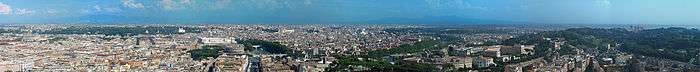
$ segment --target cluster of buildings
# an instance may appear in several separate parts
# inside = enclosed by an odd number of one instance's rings
[[[404,44],[411,44],[427,38],[432,39],[438,38],[426,36],[422,33],[398,33],[384,31],[388,29],[415,28],[424,28],[420,26],[403,25],[393,26],[345,26],[323,25],[305,25],[301,26],[287,25],[205,25],[173,26],[182,28],[176,29],[177,34],[134,33],[134,35],[125,36],[94,34],[43,34],[34,32],[73,28],[106,27],[112,26],[68,25],[26,25],[0,29],[18,29],[24,33],[0,33],[0,71],[66,71],[70,72],[74,71],[87,72],[91,71],[104,72],[140,71],[151,72],[188,71],[201,72],[205,71],[222,72],[323,72],[337,64],[338,60],[335,56],[341,56],[362,55],[370,51],[394,48]],[[454,44],[450,44],[445,48],[430,50],[425,50],[416,53],[394,54],[383,59],[394,63],[398,61],[423,64],[430,64],[438,66],[450,65],[450,67],[437,67],[441,70],[434,71],[453,71],[457,70],[474,71],[537,72],[543,71],[562,72],[605,71],[619,71],[632,66],[638,71],[687,71],[698,66],[679,62],[667,61],[649,57],[642,57],[611,50],[600,52],[596,50],[585,50],[588,48],[576,48],[573,54],[556,54],[564,47],[573,47],[561,39],[545,39],[554,42],[552,49],[547,49],[547,56],[536,56],[536,45],[505,45],[491,44],[518,36],[512,33],[496,34],[481,33],[479,34],[447,34],[451,36],[455,36],[464,41]],[[301,57],[293,57],[288,54],[271,54],[253,53],[237,41],[252,39],[278,43],[287,47],[291,50],[298,51],[304,55]],[[211,57],[201,60],[194,60],[190,51],[211,45],[225,47],[216,57]],[[196,28],[204,30],[195,32],[186,30],[183,28]],[[149,25],[155,28],[167,26],[174,27],[167,25]],[[517,31],[513,33],[534,33],[530,31]],[[120,27],[140,27],[138,26],[116,26]],[[609,45],[607,49],[616,49]]]
[[[491,46],[477,46],[473,47],[461,46],[452,46],[450,47],[454,47],[454,51],[462,52],[467,54],[447,57],[448,59],[448,63],[453,64],[457,69],[461,68],[472,69],[492,67],[500,66],[496,63],[498,62],[511,62],[515,60],[518,60],[525,59],[526,56],[530,56],[534,54],[533,52],[534,50],[534,45],[514,45],[510,46],[504,45],[495,45]]]
[[[151,34],[147,33],[130,36],[121,36],[94,34],[44,34],[29,32],[27,31],[47,31],[57,29],[66,29],[72,27],[104,27],[102,26],[56,26],[28,25],[21,28],[27,33],[1,33],[0,39],[0,71],[7,71],[207,71],[240,72],[246,71],[253,72],[268,71],[279,72],[293,72],[297,71],[316,72],[324,71],[335,59],[329,54],[346,54],[359,53],[356,51],[363,51],[394,47],[401,44],[410,43],[408,40],[420,38],[418,36],[398,35],[381,31],[383,27],[359,26],[274,26],[252,25],[214,26],[180,26],[185,27],[207,29],[200,33],[191,33],[181,28],[176,31],[182,34]],[[255,39],[280,43],[294,50],[301,51],[307,56],[303,58],[292,58],[283,54],[258,54],[248,53],[243,45],[236,43],[237,39]],[[228,48],[219,57],[202,60],[194,60],[187,51],[200,48],[206,45],[218,45]],[[273,29],[277,31],[266,31]]]

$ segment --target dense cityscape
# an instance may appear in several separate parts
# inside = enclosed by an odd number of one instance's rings
[[[7,72],[700,72],[700,5],[700,0],[0,0],[0,72]]]
[[[214,25],[81,25],[59,24],[44,24],[40,25],[0,25],[0,70],[7,72],[108,72],[168,72],[172,71],[199,72],[353,72],[482,72],[640,72],[648,71],[657,72],[687,72],[700,71],[699,55],[700,31],[693,28],[666,27],[650,28],[631,26],[608,27],[570,26],[535,27],[516,25],[465,25],[451,26],[429,25],[238,25],[234,24]]]

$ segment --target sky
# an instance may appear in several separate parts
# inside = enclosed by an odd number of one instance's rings
[[[537,24],[669,24],[695,24],[700,23],[700,0],[0,0],[0,24],[35,24],[48,23],[71,24]]]

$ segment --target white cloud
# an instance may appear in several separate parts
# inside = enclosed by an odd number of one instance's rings
[[[123,11],[121,9],[113,7],[102,7],[98,5],[94,5],[96,6],[93,6],[94,10],[93,12],[118,12]]]
[[[312,3],[312,1],[310,0],[305,0],[304,4],[309,5],[313,4]]]
[[[59,12],[53,9],[50,9],[46,11],[47,14],[52,15],[59,13]]]
[[[5,4],[1,2],[0,3],[0,14],[9,14],[13,11],[12,10],[10,6]]]
[[[162,0],[161,3],[164,9],[169,9],[167,10],[174,9],[174,2],[171,0]]]
[[[608,0],[596,0],[595,3],[599,4],[599,5],[604,7],[607,8],[608,8],[612,5],[610,1]]]
[[[139,8],[144,8],[144,5],[142,3],[138,3],[132,0],[122,0],[122,4],[127,7],[132,8],[136,8],[141,9]]]
[[[186,8],[193,8],[188,6],[193,6],[191,5],[195,2],[191,0],[178,0],[180,1],[172,0],[163,0],[160,2],[162,7],[167,10],[181,9]]]
[[[20,15],[27,15],[36,13],[36,11],[27,9],[15,9],[13,12],[13,14]]]
[[[251,4],[252,8],[264,9],[267,10],[275,10],[286,7],[294,7],[292,6],[287,2],[284,2],[287,0],[245,0],[244,4],[247,3],[247,4]]]
[[[184,0],[180,1],[180,4],[191,4],[192,2],[192,0]]]
[[[216,1],[214,4],[213,6],[212,4],[212,8],[215,9],[223,9],[227,7],[228,5],[229,7],[229,3],[230,5],[232,1],[230,0],[218,0],[220,1]]]
[[[122,10],[118,8],[112,7],[107,7],[109,8],[104,8],[104,11],[107,12],[121,12]]]
[[[92,7],[95,9],[93,10],[100,12],[98,11],[102,11],[102,7],[101,7],[97,5],[96,5]]]
[[[434,9],[454,9],[471,10],[487,10],[488,8],[480,6],[472,5],[470,2],[461,0],[424,0],[427,4],[430,7]]]
[[[211,1],[205,2],[207,1],[189,0],[159,0],[157,3],[160,8],[167,10],[193,9],[195,8],[210,9],[216,9],[214,10],[222,9],[243,8],[243,7],[260,9],[263,10],[276,10],[282,8],[292,8],[302,6],[310,6],[314,4],[314,0],[301,0],[297,1],[283,0],[217,0]],[[237,6],[235,7],[230,7],[232,6]]]

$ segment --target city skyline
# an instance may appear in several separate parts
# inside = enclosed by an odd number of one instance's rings
[[[44,0],[0,0],[0,23],[7,24],[39,24],[44,23],[67,24],[187,24],[537,24],[541,23],[552,24],[650,24],[691,25],[700,21],[700,10],[693,7],[700,7],[700,2],[689,0],[580,0],[575,1],[569,0],[532,0],[522,1],[500,0],[489,0],[485,1],[479,0],[357,0],[353,1],[335,0],[208,0],[103,0],[99,1],[79,0],[62,1]]]

